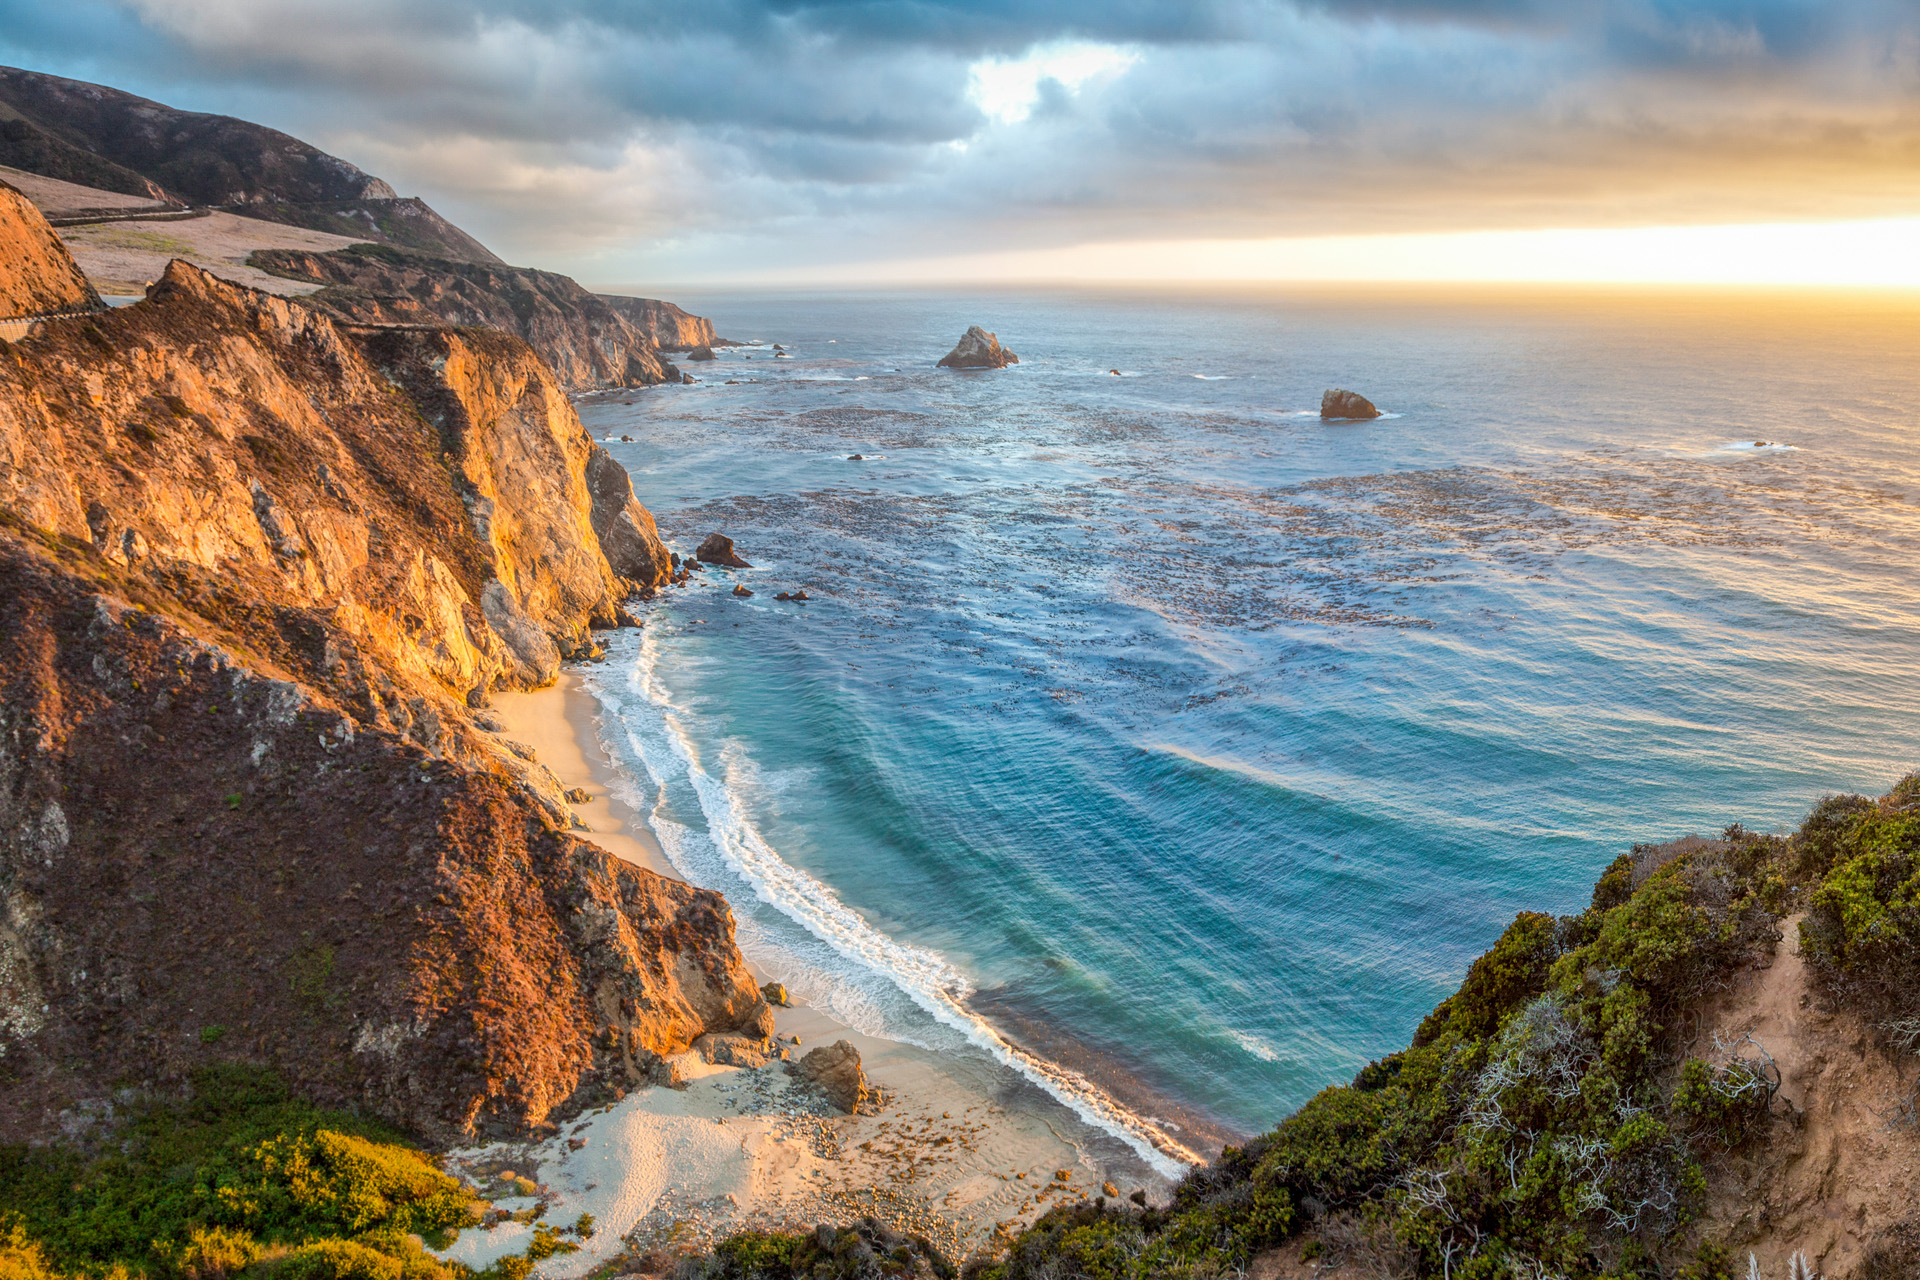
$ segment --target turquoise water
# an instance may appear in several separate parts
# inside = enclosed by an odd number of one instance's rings
[[[581,416],[627,467],[670,544],[686,553],[710,530],[730,534],[754,566],[670,592],[589,677],[640,804],[683,873],[730,895],[749,951],[802,994],[868,1031],[999,1055],[1110,1132],[1178,1154],[1265,1128],[1316,1090],[1399,1045],[1518,909],[1579,910],[1600,868],[1635,840],[1793,823],[1822,792],[1881,789],[1920,760],[1920,611],[1913,569],[1920,544],[1920,304],[1870,299],[1709,296],[928,294],[683,297],[732,338],[773,341],[694,366],[701,385],[587,399]],[[1000,373],[958,374],[931,365],[975,321],[997,332],[1023,363]],[[1367,424],[1322,424],[1314,411],[1328,386],[1357,388],[1393,415]]]

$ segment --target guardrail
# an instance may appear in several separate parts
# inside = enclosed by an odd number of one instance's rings
[[[116,211],[108,209],[85,210],[69,215],[47,218],[48,223],[55,228],[72,227],[124,221],[156,221],[165,222],[191,220],[209,216],[214,210],[208,208],[176,209],[161,209]]]

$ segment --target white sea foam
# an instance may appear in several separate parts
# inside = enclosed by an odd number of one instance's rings
[[[1271,1062],[1279,1061],[1280,1054],[1271,1044],[1256,1036],[1229,1027],[1226,1034],[1246,1052],[1262,1061]]]
[[[692,881],[707,881],[698,846],[706,843],[728,871],[751,887],[755,897],[794,921],[843,960],[884,978],[939,1023],[961,1034],[966,1041],[1046,1091],[1090,1125],[1122,1140],[1159,1172],[1173,1178],[1202,1157],[1174,1138],[1162,1124],[1131,1111],[1081,1074],[1015,1046],[963,1005],[974,989],[969,979],[934,951],[890,938],[844,904],[829,886],[779,857],[740,804],[738,785],[749,768],[741,744],[728,742],[718,752],[719,779],[710,771],[681,711],[660,679],[657,631],[644,629],[626,686],[640,698],[632,704],[593,678],[587,682],[611,718],[624,726],[627,747],[650,776],[657,793],[650,803],[637,789],[621,798],[646,814],[670,862]],[[708,829],[703,839],[666,813],[665,790],[669,783],[690,785]],[[849,1019],[860,1031],[912,1041],[896,1027],[864,1025],[878,1012],[868,1001],[837,1001],[834,993],[824,1002],[831,1011],[865,1013]]]

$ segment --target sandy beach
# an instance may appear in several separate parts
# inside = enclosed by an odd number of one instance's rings
[[[568,1280],[618,1260],[618,1271],[648,1270],[687,1250],[744,1228],[801,1227],[871,1214],[899,1229],[924,1233],[956,1260],[986,1242],[998,1227],[1029,1221],[1056,1203],[1117,1192],[1164,1199],[1169,1183],[1121,1144],[1091,1129],[1038,1087],[982,1055],[939,1053],[855,1032],[819,1010],[797,1006],[775,1011],[779,1046],[796,1059],[815,1046],[846,1040],[856,1047],[879,1098],[877,1114],[846,1115],[792,1082],[779,1060],[757,1069],[711,1066],[689,1052],[681,1060],[688,1087],[641,1089],[609,1107],[582,1115],[544,1143],[497,1145],[452,1153],[447,1163],[511,1219],[464,1234],[445,1255],[478,1266],[529,1247],[537,1225],[568,1229],[585,1213],[595,1221],[591,1237],[559,1236],[579,1249],[543,1261],[539,1275]],[[599,744],[596,701],[564,670],[555,687],[495,696],[503,735],[530,747],[566,788],[581,788],[589,799],[573,807],[586,828],[577,833],[631,862],[679,879],[641,816],[613,796],[613,765]]]

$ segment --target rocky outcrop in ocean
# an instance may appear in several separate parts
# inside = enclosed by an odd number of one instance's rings
[[[996,369],[1020,362],[1017,355],[1001,346],[995,334],[984,331],[979,325],[973,325],[967,330],[953,349],[937,363],[937,367],[964,369]]]
[[[696,550],[696,559],[702,563],[742,568],[753,567],[739,555],[732,539],[715,531],[706,536]]]
[[[1365,397],[1351,391],[1342,389],[1329,389],[1323,393],[1320,416],[1324,420],[1365,420],[1381,417],[1381,411]]]
[[[596,627],[622,621],[625,594],[664,579],[668,557],[617,465],[594,446],[548,368],[520,338],[478,329],[349,330],[318,311],[227,284],[178,261],[139,305],[41,324],[0,358],[0,768],[0,1060],[0,1131],[22,1140],[132,1084],[170,1087],[199,1065],[230,1060],[274,1066],[308,1097],[359,1108],[438,1142],[526,1132],[662,1073],[698,1036],[761,1026],[767,1006],[736,947],[723,899],[630,865],[576,838],[553,775],[488,729],[489,691],[543,684]],[[0,258],[0,292],[57,271],[57,260]],[[0,240],[32,244],[31,209],[0,220]]]

